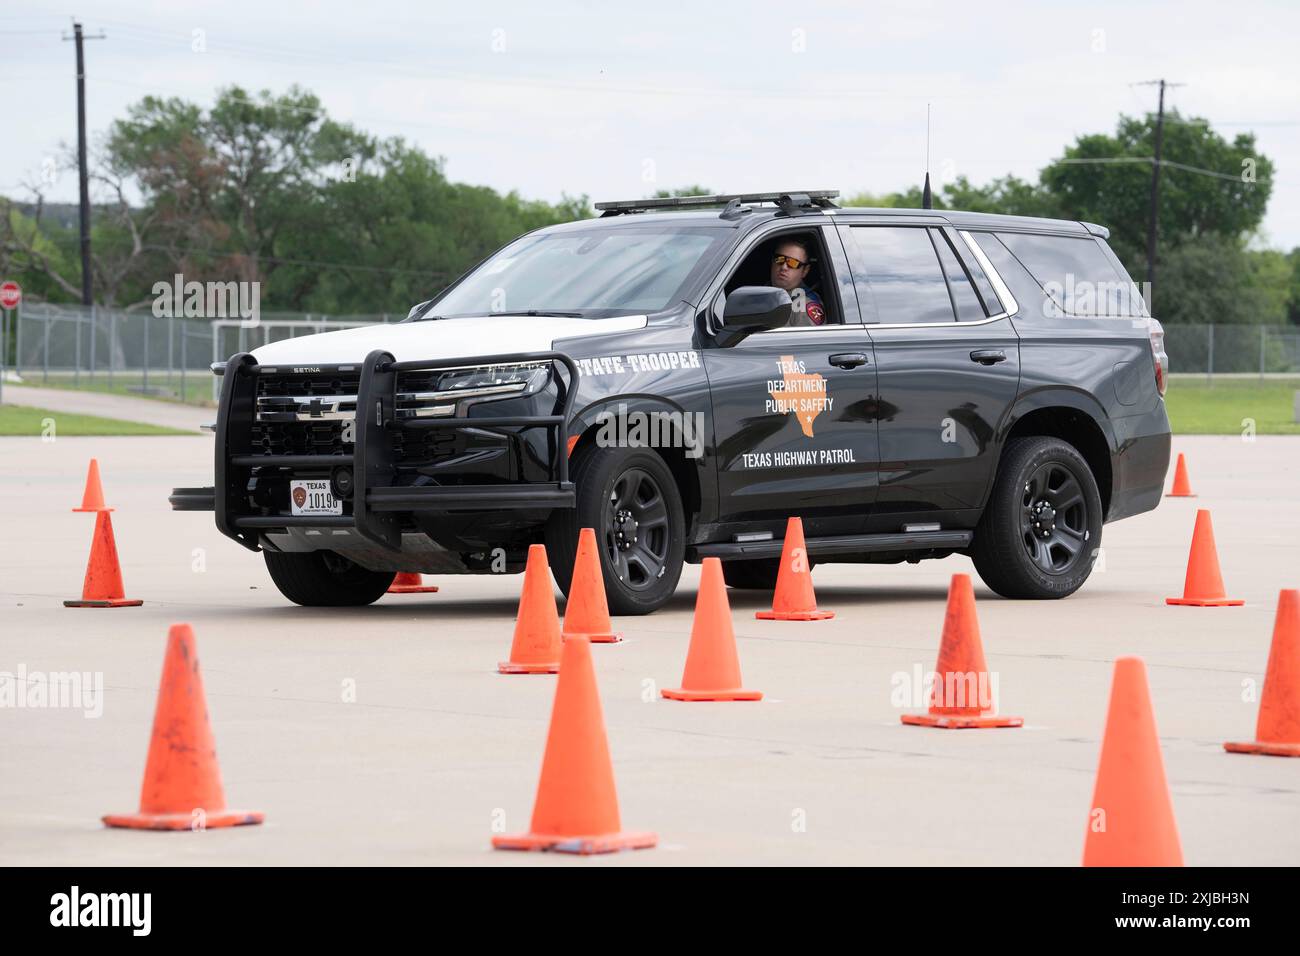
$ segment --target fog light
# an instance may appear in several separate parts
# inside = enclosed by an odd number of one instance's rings
[[[336,496],[342,499],[348,499],[352,496],[354,485],[352,469],[344,467],[339,467],[332,472],[331,479],[332,488]]]

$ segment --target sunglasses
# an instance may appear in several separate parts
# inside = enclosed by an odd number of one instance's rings
[[[785,264],[789,269],[796,270],[802,268],[808,264],[808,263],[793,257],[778,254],[774,257],[773,264]]]

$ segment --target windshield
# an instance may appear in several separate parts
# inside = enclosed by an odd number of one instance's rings
[[[566,314],[588,317],[655,312],[666,308],[679,299],[693,272],[728,231],[723,229],[654,227],[640,228],[619,227],[527,236],[501,250],[433,304],[422,318],[449,318],[495,314]]]

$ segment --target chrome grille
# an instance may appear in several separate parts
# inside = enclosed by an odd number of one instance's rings
[[[353,442],[345,440],[345,426],[355,418],[359,371],[303,374],[263,374],[258,377],[256,397],[256,413],[252,427],[252,452],[270,455],[344,455],[353,453]]]

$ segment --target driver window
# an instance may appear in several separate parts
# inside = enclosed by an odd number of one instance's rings
[[[787,233],[763,240],[740,264],[729,278],[714,305],[715,314],[721,315],[727,294],[743,286],[772,286],[787,289],[795,305],[795,313],[786,327],[812,327],[843,324],[833,289],[833,282],[827,281],[829,265],[819,234],[815,231]]]

